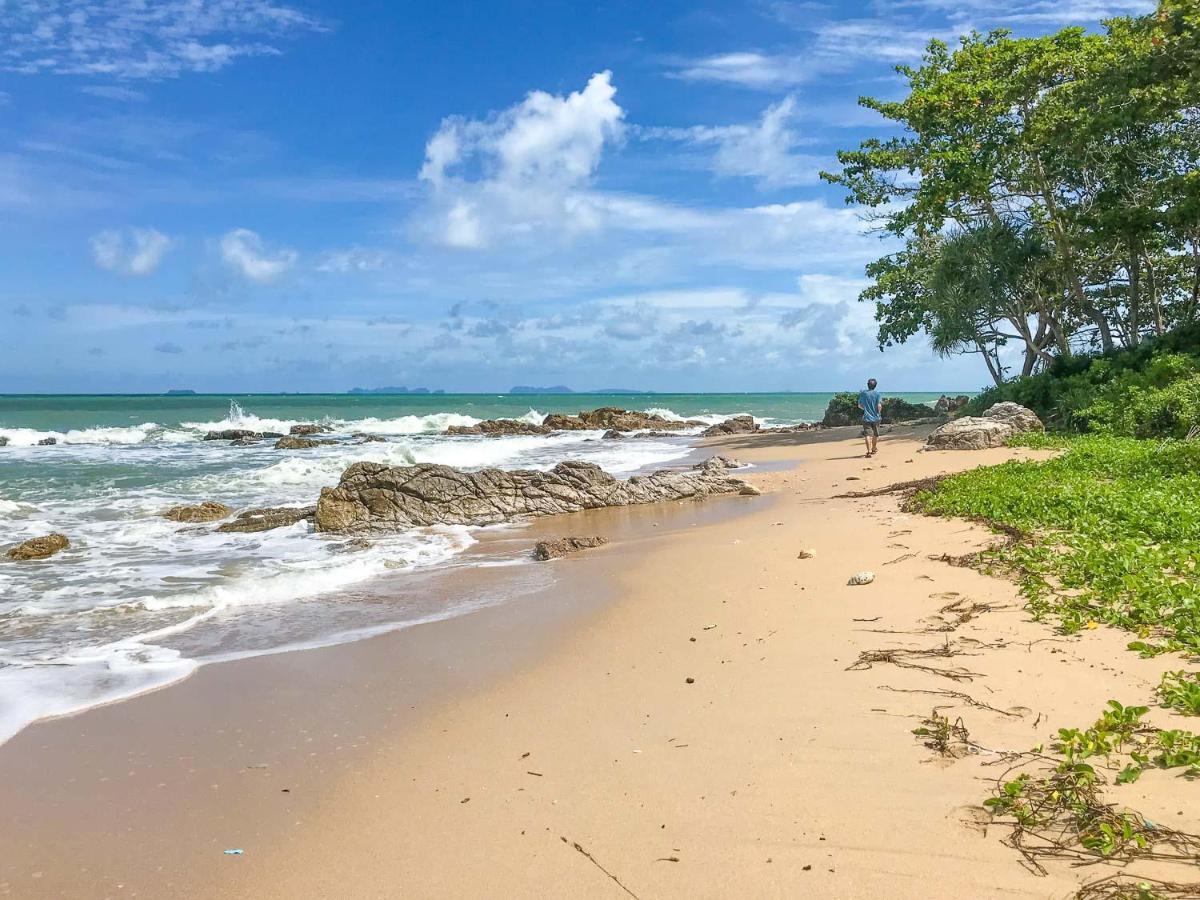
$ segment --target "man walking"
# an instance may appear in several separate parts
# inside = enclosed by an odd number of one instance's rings
[[[879,425],[881,418],[880,408],[881,402],[880,393],[876,390],[877,382],[875,378],[869,378],[867,384],[867,389],[860,392],[857,405],[863,410],[863,435],[866,445],[866,457],[871,458],[877,451]]]

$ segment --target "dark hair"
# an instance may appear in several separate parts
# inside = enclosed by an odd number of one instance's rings
[[[867,384],[868,388],[873,390],[877,387],[877,382],[875,378],[869,378]]]

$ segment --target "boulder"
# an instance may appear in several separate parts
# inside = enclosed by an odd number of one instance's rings
[[[239,438],[230,442],[230,446],[235,446],[242,447],[253,446],[259,443],[263,436],[259,435],[253,435],[255,436],[250,436]]]
[[[245,511],[239,514],[233,521],[222,524],[217,530],[224,533],[246,533],[259,532],[292,525],[304,519],[311,519],[316,511],[315,505],[305,507],[288,507],[258,508]]]
[[[945,423],[930,433],[926,440],[926,449],[974,450],[1002,446],[1008,438],[1018,433],[1044,430],[1043,424],[1031,410],[1011,402],[997,403],[985,412],[982,417],[967,416]]]
[[[249,438],[256,440],[264,437],[261,433],[246,429],[226,429],[218,431],[210,431],[204,436],[203,440],[207,441],[222,440],[226,440],[230,441]]]
[[[288,436],[283,436],[278,439],[274,445],[274,449],[308,449],[324,445],[328,445],[337,443],[337,441],[330,439],[316,439],[304,437]]]
[[[581,537],[574,536],[559,539],[539,541],[535,546],[533,553],[536,560],[547,561],[586,549],[597,547],[607,543],[607,539],[603,537]]]
[[[842,392],[831,398],[821,423],[825,427],[857,425],[862,423],[862,411],[858,406],[858,393]],[[929,417],[932,411],[931,407],[925,404],[915,404],[898,397],[887,396],[883,398],[880,405],[880,411],[883,423],[907,422]]]
[[[53,437],[48,437],[40,440],[37,443],[38,446],[53,446],[58,443],[57,438]]]
[[[517,435],[542,435],[551,433],[551,429],[542,425],[515,419],[492,419],[483,421],[470,426],[448,426],[446,433],[450,435],[479,435],[494,436]]]
[[[965,395],[959,395],[955,397],[950,397],[946,395],[942,395],[934,404],[934,411],[940,414],[947,415],[965,407],[968,403],[970,398]]]
[[[883,423],[892,423],[909,422],[930,418],[932,411],[931,407],[927,404],[910,402],[898,397],[886,397],[881,401],[880,408]]]
[[[610,429],[602,435],[602,440],[618,440],[623,439],[625,435],[621,432],[616,430]]]
[[[52,533],[48,535],[29,539],[9,549],[6,554],[9,559],[20,561],[45,559],[69,547],[70,543],[67,537],[60,533]]]
[[[619,432],[636,431],[651,429],[662,431],[674,431],[703,426],[703,422],[669,420],[657,414],[626,410],[616,407],[604,407],[589,411],[582,411],[575,416],[556,414],[548,415],[543,422],[543,426],[552,431],[569,430],[610,430]]]
[[[715,436],[752,433],[759,431],[760,427],[751,415],[738,415],[706,428],[700,435],[705,436]]]
[[[6,436],[0,436],[0,447],[8,446],[9,442],[9,438]]]
[[[191,523],[209,522],[228,517],[232,511],[230,507],[214,501],[206,501],[193,505],[182,505],[173,507],[163,513],[163,517],[173,521]]]
[[[1005,401],[995,404],[983,413],[985,418],[1001,421],[1010,425],[1018,432],[1044,431],[1044,425],[1033,411],[1014,402]]]
[[[369,462],[357,462],[345,470],[337,487],[323,489],[316,508],[315,523],[318,531],[344,533],[403,530],[439,524],[486,525],[595,508],[641,504],[723,494],[758,494],[756,488],[726,475],[724,470],[666,471],[620,480],[591,463],[566,461],[547,471],[485,469],[469,472],[435,463],[395,467]]]
[[[289,434],[295,436],[306,436],[314,434],[331,432],[332,428],[328,426],[314,423],[292,425],[289,430]]]
[[[360,443],[383,442],[387,442],[387,439],[379,435],[364,433],[356,433],[353,435]]]
[[[694,465],[693,469],[709,472],[719,472],[731,469],[735,469],[743,467],[744,463],[734,458],[720,455],[716,455]]]

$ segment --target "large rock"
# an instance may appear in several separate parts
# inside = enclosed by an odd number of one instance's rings
[[[669,420],[657,414],[626,410],[616,407],[605,407],[590,411],[582,411],[575,416],[556,414],[547,415],[542,425],[553,431],[566,430],[610,430],[621,432],[650,429],[662,431],[673,431],[702,426],[703,422]]]
[[[572,536],[558,539],[539,541],[535,546],[533,554],[536,559],[542,561],[547,561],[586,549],[594,548],[607,543],[607,539],[603,537],[584,537]]]
[[[324,445],[330,445],[338,442],[332,439],[316,439],[304,437],[290,436],[283,436],[278,439],[274,445],[274,449],[309,449]]]
[[[842,392],[837,394],[830,400],[821,423],[825,427],[860,425],[863,420],[863,412],[858,406],[858,393]],[[898,397],[883,397],[879,406],[883,423],[907,422],[931,416],[932,408],[925,404],[915,404]]]
[[[283,507],[251,509],[241,513],[232,521],[219,526],[217,530],[224,533],[246,533],[259,532],[292,525],[304,519],[311,519],[316,511],[315,505],[305,507]]]
[[[9,442],[9,438],[6,436],[0,436],[0,447],[8,446]]]
[[[1011,402],[1003,402],[995,405],[987,410],[982,417],[967,416],[945,423],[930,433],[926,440],[926,448],[940,450],[975,450],[1002,446],[1008,438],[1018,433],[1044,430],[1043,424],[1031,410]]]
[[[197,523],[209,522],[228,517],[232,511],[230,507],[214,501],[205,501],[199,504],[174,506],[163,513],[163,517],[176,522]]]
[[[494,436],[517,435],[543,435],[548,434],[553,430],[542,425],[515,419],[492,419],[483,421],[470,426],[448,426],[446,433],[450,435],[479,435]]]
[[[332,428],[325,425],[313,423],[303,423],[290,426],[289,434],[295,436],[306,436],[314,434],[331,432]]]
[[[207,441],[222,440],[232,441],[242,439],[250,439],[257,440],[263,437],[262,433],[247,429],[225,429],[218,431],[211,431],[205,434],[203,440]]]
[[[45,559],[69,547],[70,543],[67,537],[60,533],[52,533],[48,535],[29,539],[9,549],[6,554],[9,559],[21,561]]]
[[[760,427],[751,415],[738,415],[706,428],[700,435],[705,436],[716,436],[753,433],[759,431]]]
[[[964,407],[968,404],[970,398],[966,395],[959,395],[955,397],[950,397],[946,395],[942,395],[934,404],[934,412],[945,415],[955,412]]]
[[[353,463],[343,474],[337,488],[323,488],[316,508],[315,525],[319,531],[349,533],[401,530],[440,524],[485,525],[496,524],[529,517],[559,514],[594,508],[652,503],[721,494],[758,494],[755,488],[718,470],[662,471],[621,481],[591,463],[567,461],[548,471],[486,469],[470,472],[435,464],[394,467],[368,462]]]
[[[52,446],[57,445],[58,441],[56,437],[45,437],[47,438],[40,439],[37,443],[38,446]]]

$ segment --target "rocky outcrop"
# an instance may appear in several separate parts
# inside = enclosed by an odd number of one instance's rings
[[[970,398],[966,395],[959,395],[955,397],[950,397],[946,395],[942,395],[935,403],[933,408],[936,413],[946,415],[953,413],[965,407],[969,402]]]
[[[223,504],[212,501],[205,501],[199,504],[174,506],[163,513],[163,517],[173,521],[189,523],[200,523],[213,521],[228,517],[232,512],[231,508]]]
[[[452,435],[476,435],[494,436],[517,435],[543,435],[551,433],[552,429],[546,427],[542,425],[514,419],[494,419],[482,421],[470,426],[450,426],[445,433]]]
[[[669,420],[657,414],[626,410],[616,407],[604,407],[589,411],[582,411],[575,416],[556,414],[548,415],[543,422],[543,426],[553,431],[568,430],[610,430],[621,432],[650,429],[662,431],[676,431],[684,429],[703,426],[703,422]]]
[[[319,531],[346,533],[401,530],[440,524],[489,525],[530,517],[560,514],[594,508],[632,505],[722,494],[758,494],[755,488],[718,470],[663,471],[622,481],[590,463],[567,461],[547,471],[485,469],[471,472],[434,464],[394,467],[368,462],[354,463],[344,472],[336,488],[323,488],[316,509],[315,523]]]
[[[831,398],[821,423],[825,427],[833,427],[862,424],[862,411],[858,406],[858,393],[842,392]],[[884,397],[880,405],[882,422],[886,424],[906,422],[929,417],[932,411],[931,407],[925,404],[915,404],[897,397]]]
[[[295,436],[305,436],[322,433],[328,433],[332,431],[331,427],[325,425],[313,423],[303,423],[290,426],[289,434]]]
[[[735,458],[719,455],[708,458],[708,459],[694,465],[693,469],[709,473],[721,472],[732,469],[742,468],[744,464]]]
[[[738,415],[706,428],[700,435],[704,437],[753,433],[759,431],[760,427],[751,415]]]
[[[1044,430],[1043,424],[1031,410],[1012,402],[1002,402],[991,407],[980,417],[967,416],[945,423],[930,433],[926,440],[926,449],[937,450],[975,450],[1002,446],[1007,439],[1018,433]]]
[[[361,443],[383,442],[387,442],[387,439],[378,435],[366,433],[355,433],[353,436]]]
[[[53,437],[47,437],[38,441],[37,444],[39,446],[55,446],[58,442],[57,438]]]
[[[607,538],[597,536],[593,537],[583,537],[573,536],[559,539],[539,541],[535,546],[533,553],[534,558],[540,561],[547,561],[559,558],[569,554],[597,547],[607,543]]]
[[[278,439],[274,445],[274,449],[310,449],[318,446],[335,444],[337,441],[330,439],[316,439],[304,437],[288,436],[283,436]]]
[[[315,505],[305,507],[283,507],[251,509],[241,513],[232,521],[219,526],[217,530],[224,533],[248,533],[259,532],[293,525],[301,520],[310,519],[315,515],[316,509]]]
[[[265,436],[261,433],[246,429],[225,429],[218,431],[211,431],[206,433],[203,440],[208,441],[223,440],[232,441],[242,439],[247,439],[260,440]]]
[[[9,559],[20,561],[46,559],[69,547],[70,543],[67,537],[60,533],[52,533],[48,535],[29,539],[9,549],[6,554]]]
[[[666,438],[679,438],[678,434],[674,432],[656,431],[641,431],[629,433],[618,431],[614,429],[610,429],[602,435],[602,440],[639,439]]]

